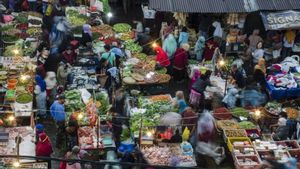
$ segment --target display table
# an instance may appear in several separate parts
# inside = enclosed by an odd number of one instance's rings
[[[300,88],[283,89],[279,89],[279,90],[277,89],[272,85],[268,83],[266,83],[266,88],[271,98],[277,100],[283,99],[287,99],[293,97],[300,97]]]

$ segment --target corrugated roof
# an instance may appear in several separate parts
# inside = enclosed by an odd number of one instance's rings
[[[156,10],[161,11],[178,12],[199,13],[217,13],[236,12],[247,12],[246,8],[245,10],[245,5],[244,0],[149,0],[149,7]]]
[[[256,0],[256,2],[258,6],[259,10],[285,10],[296,9],[300,9],[300,0]]]
[[[149,0],[149,7],[156,10],[161,11],[177,12],[198,13],[226,13],[235,12],[233,13],[246,12],[260,10],[283,10],[300,9],[300,0]]]

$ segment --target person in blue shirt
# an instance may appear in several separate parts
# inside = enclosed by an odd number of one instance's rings
[[[177,91],[176,94],[176,100],[175,105],[178,107],[180,115],[185,109],[186,109],[187,105],[184,99],[184,95],[183,91]]]
[[[183,27],[179,35],[178,43],[180,47],[181,45],[182,44],[187,44],[189,39],[189,35],[188,31],[186,27]]]
[[[120,59],[125,56],[124,53],[120,48],[117,42],[113,42],[112,45],[110,52],[114,53],[116,58],[116,65],[118,69],[121,62]]]
[[[57,130],[56,135],[56,147],[59,148],[60,148],[63,142],[65,135],[65,128],[66,114],[64,105],[65,101],[65,97],[62,95],[60,96],[59,96],[57,100],[51,105],[50,110],[51,115],[54,120],[55,121]]]

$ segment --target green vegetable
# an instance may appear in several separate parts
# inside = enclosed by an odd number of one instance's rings
[[[114,30],[118,33],[125,33],[130,32],[132,27],[128,24],[126,23],[117,23],[119,24],[115,24],[113,27]]]
[[[126,41],[125,44],[125,48],[133,53],[138,53],[142,51],[142,47],[136,43],[135,43],[132,41]]]
[[[101,92],[100,92],[95,95],[95,99],[101,103],[101,105],[98,109],[99,114],[100,116],[102,115],[106,115],[109,110],[110,110],[111,106],[109,102],[109,97],[107,93],[103,91]]]
[[[33,98],[33,96],[31,94],[25,93],[23,94],[22,94],[18,96],[17,95],[16,102],[23,104],[29,103],[32,102]]]
[[[155,71],[159,74],[166,74],[167,73],[167,69],[165,68],[163,68]]]
[[[242,129],[255,129],[256,127],[256,125],[251,122],[247,121],[244,121],[239,123],[239,127]]]
[[[135,55],[135,57],[141,60],[142,60],[142,61],[147,59],[147,55],[144,53],[139,53]]]
[[[19,51],[19,55],[22,56],[23,56],[23,51],[21,47],[16,45],[11,45],[6,47],[4,52],[3,55],[3,56],[7,57],[11,57],[15,56],[15,55],[14,51],[17,50]]]
[[[247,117],[245,118],[249,117],[249,115],[248,111],[243,108],[239,107],[235,108],[231,110],[233,116],[238,117]]]
[[[78,26],[72,29],[72,31],[73,34],[80,34],[81,36],[82,32],[82,29],[83,31],[82,26]]]
[[[88,20],[89,18],[85,15],[78,13],[80,12],[74,9],[67,9],[66,11],[66,15],[68,20],[70,23],[71,24],[77,26],[81,26],[85,24]]]
[[[3,36],[2,39],[4,42],[13,43],[11,42],[16,42],[19,38],[16,36],[11,36],[5,35],[7,36]]]
[[[69,112],[73,112],[81,110],[84,110],[85,109],[85,105],[82,101],[81,98],[81,94],[79,90],[68,90],[70,91],[65,91],[65,93],[64,94],[67,102],[66,106],[66,110]]]
[[[0,31],[3,32],[14,28],[16,26],[12,25],[3,25],[5,26],[1,26]]]
[[[188,61],[189,64],[195,64],[195,65],[199,64],[199,61],[190,59]]]
[[[27,23],[28,22],[28,18],[24,16],[16,16],[15,20],[19,23]]]

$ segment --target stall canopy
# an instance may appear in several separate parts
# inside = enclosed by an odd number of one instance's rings
[[[247,12],[256,11],[257,7],[255,2],[251,0],[149,0],[149,7],[158,11],[174,12],[195,13],[236,13]]]
[[[300,0],[256,0],[256,3],[260,11],[261,10],[287,10],[296,9],[300,9]]]
[[[273,12],[262,12],[261,14],[264,25],[266,30],[271,30],[290,29],[299,29],[300,27],[300,11],[299,11],[287,10],[289,11]]]

